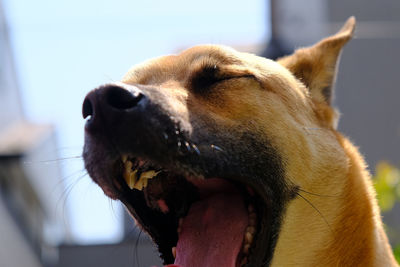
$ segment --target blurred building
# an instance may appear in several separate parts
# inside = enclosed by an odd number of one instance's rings
[[[7,27],[3,12],[0,5],[0,237],[0,266],[8,267],[31,266],[54,266],[58,258],[57,250],[53,248],[67,236],[67,227],[63,220],[62,201],[61,197],[64,190],[62,185],[59,167],[57,163],[45,164],[42,160],[57,159],[54,130],[51,125],[34,124],[25,119],[18,90],[18,85],[14,68]]]
[[[86,267],[90,266],[103,267],[109,267],[113,266],[124,267],[138,267],[163,266],[161,259],[159,258],[159,254],[155,246],[147,235],[140,230],[135,224],[134,221],[127,212],[124,212],[123,222],[124,228],[123,227],[124,236],[122,240],[114,244],[104,244],[82,245],[70,243],[59,246],[59,262],[57,267]]]
[[[90,266],[103,267],[109,267],[113,266],[124,267],[138,267],[163,266],[161,259],[159,258],[159,254],[155,246],[147,235],[140,230],[135,224],[134,221],[127,212],[124,212],[123,221],[124,228],[123,229],[123,238],[120,242],[113,244],[104,244],[82,245],[72,243],[59,245],[59,263],[58,267],[86,267]]]

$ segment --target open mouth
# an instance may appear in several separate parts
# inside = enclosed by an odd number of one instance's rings
[[[259,262],[258,266],[267,259],[265,242],[269,239],[269,223],[267,206],[264,200],[259,196],[254,188],[238,179],[234,180],[210,177],[211,178],[181,174],[186,172],[170,170],[146,160],[124,155],[115,165],[116,177],[113,182],[119,192],[120,199],[142,227],[148,232],[157,245],[165,264],[175,263],[182,267],[219,266],[233,267],[252,266],[254,262]]]
[[[153,239],[165,264],[176,264],[182,267],[213,266],[235,267],[248,266],[268,266],[272,258],[279,233],[281,218],[286,203],[293,195],[292,189],[284,182],[284,162],[269,141],[249,122],[245,131],[234,128],[227,130],[211,120],[205,114],[198,115],[191,113],[190,121],[179,120],[162,108],[146,94],[137,87],[129,86],[129,90],[111,83],[90,92],[83,103],[83,118],[89,117],[85,127],[85,145],[83,153],[85,167],[92,178],[109,197],[120,200],[143,229]],[[126,106],[126,99],[131,100],[133,106]],[[116,104],[116,99],[125,99],[122,103]]]

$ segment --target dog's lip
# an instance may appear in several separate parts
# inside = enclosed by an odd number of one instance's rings
[[[247,177],[234,176],[236,177],[229,177],[221,178],[226,180],[244,185],[248,194],[257,196],[257,201],[263,203],[253,203],[255,204],[258,216],[258,228],[255,237],[255,239],[252,244],[250,253],[248,257],[248,264],[243,266],[261,266],[268,256],[265,248],[269,241],[270,237],[269,217],[271,206],[268,196],[264,193],[265,189],[257,183],[253,182],[252,184]],[[124,204],[128,206],[128,209],[134,209],[134,205],[129,202],[126,196],[131,193],[132,189],[130,189],[122,175],[118,175],[113,179],[113,183],[115,186],[115,190],[114,195],[116,199],[120,199]],[[190,182],[194,180],[206,180],[216,177],[209,177],[199,174],[195,175],[186,173],[180,174],[179,171],[170,171],[164,168],[163,172],[170,172],[179,174],[183,176]],[[138,157],[128,156],[124,155],[118,160],[117,165],[121,168],[128,157],[132,159],[134,158],[138,159]],[[157,163],[153,169],[162,169]]]

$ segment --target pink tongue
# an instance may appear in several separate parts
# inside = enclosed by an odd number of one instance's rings
[[[175,264],[185,267],[236,267],[237,257],[242,247],[243,239],[248,222],[248,214],[242,197],[236,192],[224,192],[212,195],[192,205],[186,218],[184,218],[176,249],[176,255]]]

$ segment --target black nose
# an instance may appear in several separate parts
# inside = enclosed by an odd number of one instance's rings
[[[121,116],[124,114],[135,111],[138,106],[142,106],[146,98],[140,89],[132,85],[118,84],[106,84],[90,92],[85,98],[82,108],[82,114],[84,119],[87,119],[86,128],[91,129],[97,125],[111,120],[115,117]]]

